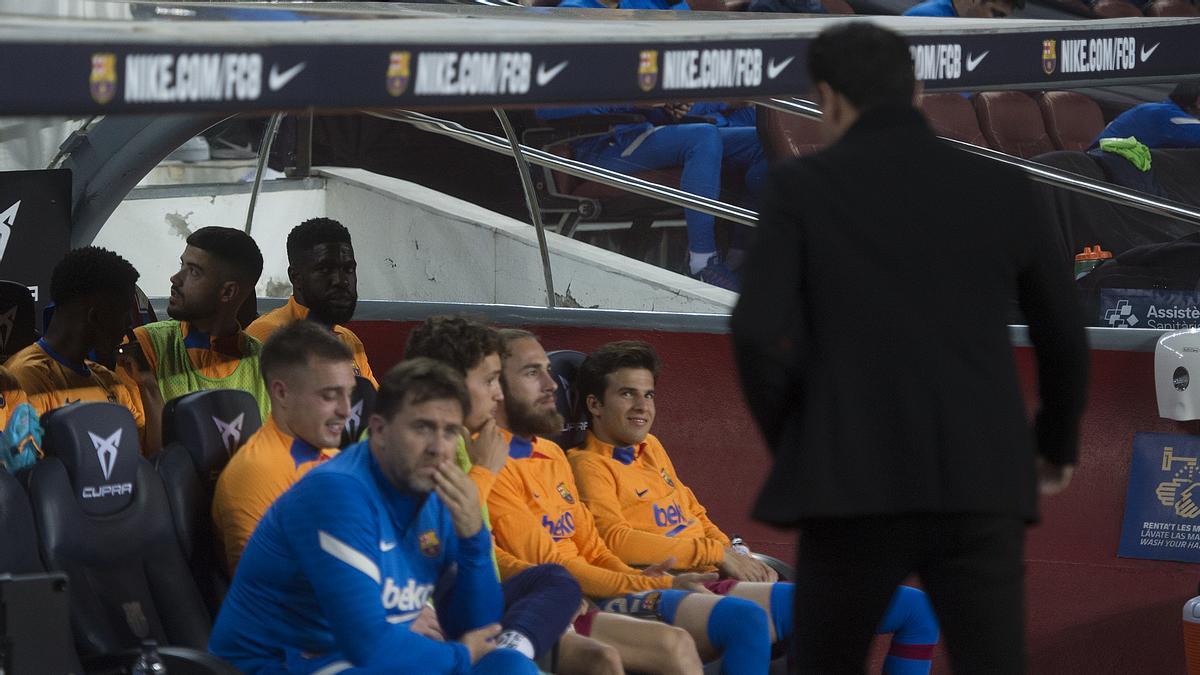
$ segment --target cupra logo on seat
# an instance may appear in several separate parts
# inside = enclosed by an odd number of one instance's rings
[[[105,480],[109,480],[118,454],[123,429],[118,428],[113,434],[105,438],[89,431],[88,434],[95,449]]]
[[[346,431],[352,433],[361,427],[361,418],[363,410],[363,401],[359,401],[352,406],[348,417],[345,424]]]
[[[2,258],[8,243],[9,242],[21,202],[17,201],[2,212],[0,212],[0,258]]]
[[[0,314],[0,348],[6,347],[12,332],[18,307],[16,305]]]
[[[231,421],[226,422],[214,416],[211,418],[221,435],[223,446],[229,454],[240,444],[241,434],[245,415],[244,411]]]

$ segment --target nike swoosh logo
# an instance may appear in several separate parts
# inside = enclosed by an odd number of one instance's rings
[[[1150,57],[1157,49],[1161,43],[1156,43],[1154,46],[1148,49],[1142,47],[1140,54],[1141,62],[1146,62]]]
[[[567,67],[569,61],[564,61],[547,70],[544,63],[540,63],[536,75],[536,82],[539,87],[543,87],[550,83],[555,77]]]
[[[775,79],[782,71],[788,67],[795,57],[788,57],[788,58],[778,63],[775,62],[773,58],[769,60],[767,71],[768,79]]]
[[[268,86],[271,91],[277,91],[285,86],[305,69],[307,62],[302,62],[282,72],[278,72],[278,64],[273,64],[269,73],[268,82]]]
[[[966,68],[968,72],[974,71],[981,61],[986,58],[990,52],[990,50],[982,53],[976,57],[972,57],[969,53],[966,62]]]
[[[636,493],[639,498],[648,492],[648,489],[642,489],[644,490],[636,491]]]
[[[388,552],[396,548],[397,544],[394,542],[388,542],[380,541],[380,548],[381,552]]]

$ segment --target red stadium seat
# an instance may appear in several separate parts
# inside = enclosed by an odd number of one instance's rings
[[[1042,94],[1038,99],[1046,129],[1055,147],[1060,150],[1082,151],[1090,147],[1092,141],[1103,129],[1105,125],[1099,105],[1088,96],[1074,92],[1060,91],[1049,91]]]
[[[1192,17],[1200,15],[1200,11],[1197,10],[1196,6],[1186,0],[1156,0],[1148,5],[1145,11],[1146,16],[1157,17]]]
[[[992,148],[1009,154],[1028,159],[1040,154],[1053,151],[1055,147],[1046,131],[1038,105],[1032,98],[1022,92],[1005,91],[1001,92],[982,92],[975,97],[975,106],[981,130]]]
[[[845,0],[820,0],[827,13],[831,14],[846,15],[856,14],[854,10]]]
[[[988,146],[987,141],[980,128],[976,113],[969,100],[955,93],[937,93],[935,94],[923,94],[919,100],[919,106],[933,130],[939,135],[979,146]]]
[[[792,157],[810,154],[824,147],[826,143],[820,135],[820,123],[812,119],[766,108],[758,108],[757,113],[757,124],[760,141],[768,158],[772,162]]]
[[[1139,17],[1143,16],[1142,10],[1126,0],[1099,0],[1092,6],[1092,10],[1098,18],[1116,18]]]

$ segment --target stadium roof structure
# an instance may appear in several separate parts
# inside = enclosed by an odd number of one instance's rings
[[[911,42],[918,74],[928,91],[1096,86],[1171,81],[1200,73],[1200,19],[1175,18],[1084,21],[933,19],[902,17],[842,17],[736,13],[591,10],[386,3],[132,3],[126,20],[102,20],[52,16],[0,15],[0,115],[41,115],[382,108],[431,109],[703,99],[741,100],[802,94],[810,89],[804,62],[808,41],[833,21],[870,20],[904,33]]]

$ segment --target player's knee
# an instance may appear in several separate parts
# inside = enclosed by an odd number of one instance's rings
[[[765,610],[754,602],[740,598],[726,597],[714,605],[709,618],[708,627],[709,638],[713,646],[723,651],[731,645],[736,644],[742,647],[760,645],[765,651],[770,649],[770,633],[768,616]]]
[[[688,137],[689,147],[688,153],[692,156],[714,157],[719,160],[722,155],[722,139],[716,126],[709,124],[688,125],[689,133]]]
[[[581,654],[582,658],[577,661],[580,667],[578,671],[584,675],[621,675],[625,672],[618,650],[614,647],[591,639],[584,648],[585,651]]]
[[[659,639],[662,649],[662,653],[669,668],[669,672],[678,673],[693,673],[703,668],[695,642],[688,632],[681,628],[663,625],[663,632]]]

